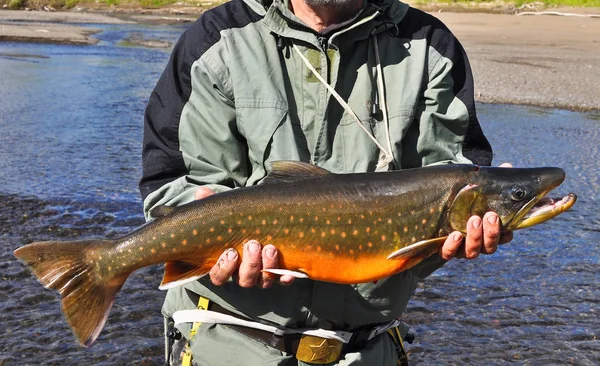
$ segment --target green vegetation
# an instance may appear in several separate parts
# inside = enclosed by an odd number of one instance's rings
[[[34,9],[40,9],[47,7],[58,9],[69,9],[79,5],[85,8],[89,8],[99,10],[106,8],[119,9],[137,9],[148,8],[155,9],[173,7],[181,7],[196,8],[199,10],[210,8],[226,1],[227,0],[217,0],[213,1],[209,0],[148,0],[0,0],[0,8],[21,9],[25,8]],[[464,9],[480,9],[485,6],[492,7],[518,8],[527,4],[532,4],[538,9],[546,7],[549,8],[561,6],[576,7],[596,7],[600,8],[600,0],[400,0],[405,1],[415,6],[424,8],[439,7],[445,7]]]
[[[527,4],[538,5],[538,7],[560,7],[558,6],[567,7],[600,7],[600,0],[414,0],[414,4],[418,6],[437,5],[448,5],[450,6],[455,5],[465,7],[489,4],[500,5],[505,5],[507,6],[512,5],[519,7]]]

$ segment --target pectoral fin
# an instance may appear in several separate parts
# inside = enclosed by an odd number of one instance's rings
[[[446,236],[437,238],[421,241],[398,250],[390,254],[387,258],[389,260],[401,260],[405,261],[404,265],[401,267],[400,271],[406,270],[421,262],[437,252],[448,237]]]
[[[261,271],[278,275],[289,275],[296,278],[309,278],[307,274],[298,271],[294,271],[282,269],[264,269]]]
[[[210,270],[211,266],[207,266],[207,268],[201,267],[181,261],[165,262],[164,277],[158,289],[164,290],[176,287],[183,284],[194,281],[207,274]]]

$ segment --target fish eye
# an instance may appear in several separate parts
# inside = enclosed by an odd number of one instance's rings
[[[524,199],[526,194],[526,192],[523,188],[519,187],[514,187],[511,192],[511,198],[515,201],[520,201]]]

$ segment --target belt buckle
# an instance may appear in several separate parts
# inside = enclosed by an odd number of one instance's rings
[[[315,364],[325,364],[337,361],[340,357],[343,345],[342,341],[303,334],[300,339],[296,353],[296,359],[303,362]]]

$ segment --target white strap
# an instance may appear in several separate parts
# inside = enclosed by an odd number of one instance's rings
[[[186,310],[176,311],[173,315],[174,324],[199,322],[201,323],[237,325],[267,331],[276,335],[291,334],[304,334],[324,338],[337,340],[347,344],[352,336],[352,332],[339,331],[320,329],[305,329],[281,328],[260,323],[246,320],[217,312],[206,310],[194,309],[196,310]]]
[[[335,90],[332,86],[327,83],[302,53],[294,43],[293,48],[303,61],[307,67],[328,90],[331,94],[340,104],[344,109],[353,119],[356,123],[367,135],[375,144],[380,150],[382,157],[378,163],[378,169],[386,166],[393,161],[393,156],[391,152],[391,143],[389,140],[389,128],[387,118],[387,109],[384,103],[381,105],[385,108],[384,115],[386,127],[386,133],[388,140],[389,150],[387,150],[382,146],[368,129],[364,126],[362,122],[351,108]],[[382,77],[381,73],[378,71],[378,78]],[[381,90],[379,94],[382,94]],[[381,80],[381,85],[383,85]]]

